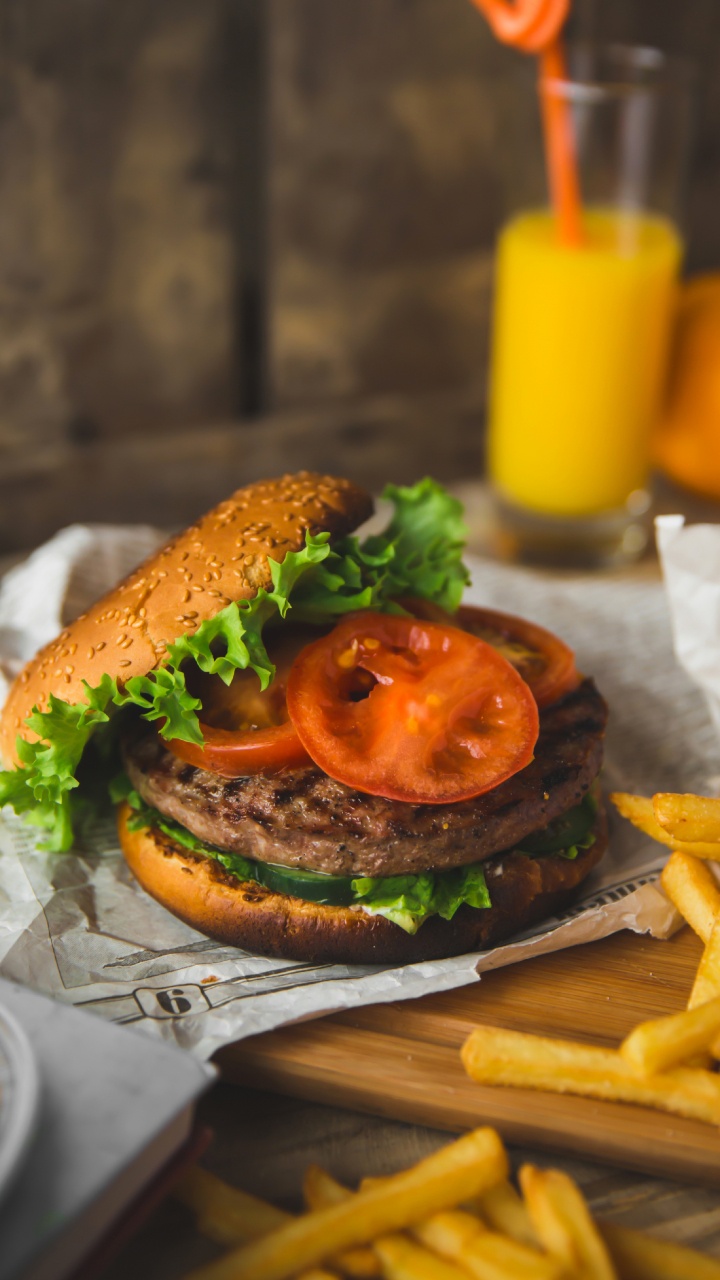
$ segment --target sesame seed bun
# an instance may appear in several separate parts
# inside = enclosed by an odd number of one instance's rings
[[[0,718],[0,753],[8,767],[17,763],[16,736],[34,737],[24,722],[35,706],[44,709],[51,693],[69,703],[85,702],[84,680],[96,686],[105,673],[123,683],[133,676],[148,674],[161,663],[168,644],[196,629],[232,602],[254,597],[259,589],[271,587],[270,560],[281,561],[287,553],[304,547],[306,531],[341,536],[353,530],[372,513],[372,498],[347,480],[305,472],[242,488],[158,551],[37,654],[15,680]]]
[[[572,860],[556,856],[531,857],[519,852],[500,854],[486,863],[488,886],[492,904],[490,908],[461,907],[450,922],[433,915],[411,936],[391,921],[358,908],[326,906],[273,891],[251,881],[241,881],[213,859],[185,848],[157,829],[128,830],[129,805],[118,810],[118,832],[123,853],[137,880],[147,892],[187,924],[223,943],[268,956],[318,963],[401,964],[447,957],[485,949],[566,908],[604,852],[607,844],[606,816],[600,807],[595,824],[595,843]]]

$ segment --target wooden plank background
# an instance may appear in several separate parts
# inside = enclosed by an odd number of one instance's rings
[[[107,519],[185,520],[228,486],[251,477],[266,460],[282,466],[288,438],[296,442],[300,414],[307,444],[289,453],[327,461],[378,486],[388,476],[386,451],[360,442],[367,425],[387,420],[393,479],[408,479],[430,466],[448,477],[479,468],[494,234],[503,215],[507,174],[537,172],[537,144],[526,114],[532,103],[531,72],[520,57],[498,45],[468,0],[166,0],[153,1],[0,0],[0,549],[28,546],[68,520],[98,511]],[[720,10],[714,0],[576,0],[574,33],[655,43],[696,57],[699,68],[698,137],[687,188],[690,266],[702,269],[720,264]],[[417,410],[424,399],[435,408],[434,428],[424,436],[428,415]],[[270,417],[267,448],[250,423]],[[517,89],[524,68],[527,97]]]

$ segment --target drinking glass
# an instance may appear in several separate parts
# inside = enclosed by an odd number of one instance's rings
[[[488,469],[495,499],[497,547],[502,555],[526,561],[596,567],[636,558],[646,546],[650,434],[661,403],[677,280],[683,249],[679,226],[679,204],[688,151],[691,76],[687,66],[652,49],[610,48],[575,49],[568,79],[549,82],[544,90],[563,110],[574,151],[582,204],[579,242],[562,241],[554,214],[546,207],[523,208],[503,227],[498,241],[490,382]]]

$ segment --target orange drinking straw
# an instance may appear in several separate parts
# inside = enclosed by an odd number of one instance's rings
[[[540,91],[550,192],[562,243],[578,245],[582,238],[580,197],[571,124],[565,104],[552,90],[552,82],[565,79],[565,61],[559,34],[569,12],[570,0],[476,0],[472,0],[489,22],[494,33],[503,43],[540,57]]]

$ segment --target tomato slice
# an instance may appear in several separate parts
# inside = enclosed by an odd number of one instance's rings
[[[465,605],[458,610],[456,624],[494,647],[514,666],[530,688],[540,709],[550,705],[575,688],[580,682],[573,651],[558,637],[539,625],[515,616],[475,606]]]
[[[194,766],[225,777],[231,778],[266,772],[275,772],[285,768],[306,766],[312,762],[290,721],[285,724],[244,733],[215,729],[201,722],[201,728],[205,742],[203,746],[179,740],[170,740],[165,744],[177,757]]]
[[[531,691],[511,664],[486,642],[462,630],[412,618],[368,613],[352,615],[326,636],[300,651],[291,669],[287,689],[288,710],[302,743],[316,764],[335,779],[361,791],[401,801],[442,804],[471,798],[495,787],[529,763],[538,733],[538,710]]]
[[[219,677],[195,674],[190,691],[201,699],[203,746],[174,739],[164,744],[180,759],[199,768],[230,778],[308,765],[312,763],[288,715],[286,700],[287,678],[296,653],[318,632],[313,629],[287,626],[267,647],[276,667],[276,676],[269,688],[263,692],[254,672],[238,671],[228,687]]]

